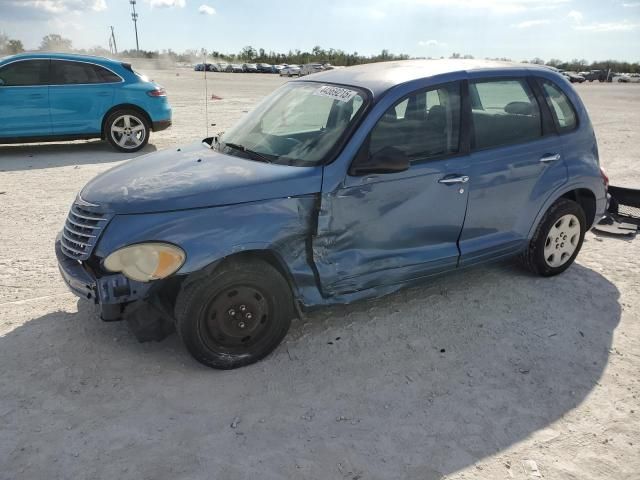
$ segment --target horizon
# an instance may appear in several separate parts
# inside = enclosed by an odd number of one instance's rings
[[[547,61],[553,58],[564,60],[585,59],[590,62],[612,59],[630,62],[640,62],[640,1],[624,0],[595,1],[547,0],[399,0],[392,5],[377,1],[367,2],[357,0],[346,6],[336,0],[329,0],[322,5],[310,2],[296,3],[292,0],[276,0],[270,5],[243,0],[230,3],[226,0],[138,0],[136,5],[141,50],[154,51],[172,50],[178,52],[203,49],[229,54],[238,52],[247,45],[280,53],[292,50],[310,51],[317,45],[367,56],[375,55],[384,49],[394,54],[406,54],[412,57],[447,57],[456,52],[480,58],[510,58],[517,62],[538,57]],[[1,0],[0,5],[0,31],[22,42],[26,50],[37,50],[43,36],[56,32],[72,41],[73,48],[88,50],[98,46],[108,50],[109,26],[114,26],[119,51],[136,49],[129,0]]]

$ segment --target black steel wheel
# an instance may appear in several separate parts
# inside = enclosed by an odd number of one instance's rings
[[[188,350],[196,360],[210,367],[220,369],[233,369],[256,362],[272,352],[286,335],[295,312],[292,295],[288,283],[276,269],[263,260],[226,260],[209,276],[187,283],[178,296],[175,309],[177,330]]]

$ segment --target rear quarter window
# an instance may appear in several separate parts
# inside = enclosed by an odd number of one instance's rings
[[[560,88],[552,82],[545,79],[540,79],[549,106],[552,111],[557,128],[562,133],[574,130],[577,126],[577,117],[575,109],[572,103]]]

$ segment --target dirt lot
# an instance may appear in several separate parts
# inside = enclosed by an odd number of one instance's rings
[[[39,479],[395,479],[636,479],[640,478],[640,243],[588,234],[578,263],[558,278],[539,279],[510,264],[479,268],[433,280],[430,284],[373,301],[321,310],[295,323],[285,342],[262,363],[225,373],[204,368],[190,358],[174,335],[161,343],[137,344],[124,323],[101,323],[92,306],[68,293],[58,275],[53,252],[53,240],[77,191],[92,177],[125,159],[100,142],[0,147],[0,479]],[[599,138],[601,159],[614,184],[640,187],[640,85],[588,84],[577,86],[589,109]],[[198,140],[205,134],[203,81],[193,71],[155,70],[150,75],[167,87],[174,110],[174,128],[153,136],[149,151]],[[271,75],[210,74],[208,91],[224,98],[209,102],[209,121],[222,131],[283,80]]]

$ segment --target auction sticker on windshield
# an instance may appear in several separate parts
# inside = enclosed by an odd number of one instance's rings
[[[349,89],[340,87],[324,85],[316,90],[313,95],[329,97],[335,100],[344,102],[348,102],[359,92]]]

